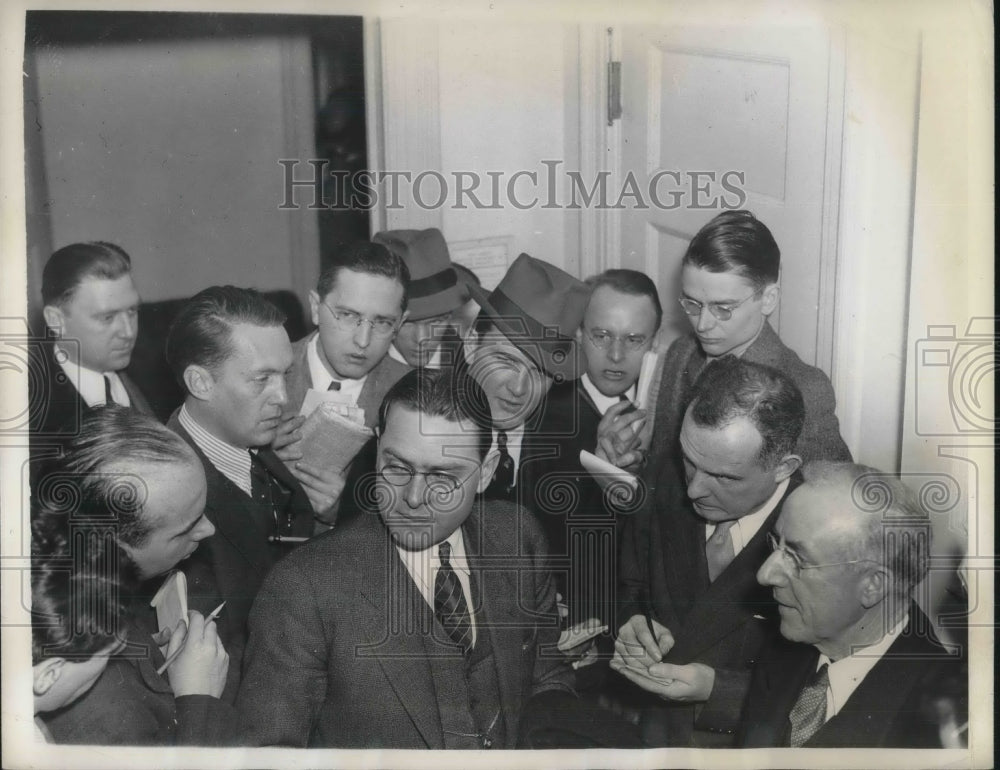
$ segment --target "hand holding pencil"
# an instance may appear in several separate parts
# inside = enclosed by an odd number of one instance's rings
[[[168,646],[166,661],[157,673],[166,672],[175,696],[192,695],[208,695],[219,698],[225,686],[229,658],[219,637],[214,621],[225,603],[224,602],[206,618],[196,611],[189,611],[187,625],[180,621],[171,635]]]

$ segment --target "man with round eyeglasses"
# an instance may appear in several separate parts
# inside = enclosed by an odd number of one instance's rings
[[[933,706],[951,685],[960,689],[954,705],[967,700],[965,679],[961,669],[961,646],[949,650],[938,641],[930,622],[914,600],[913,591],[928,572],[931,537],[931,524],[927,513],[899,478],[866,466],[819,461],[804,468],[805,482],[789,497],[770,535],[771,553],[757,573],[758,582],[772,591],[780,616],[781,640],[765,653],[755,667],[742,719],[740,745],[747,747],[779,746],[841,748],[939,748],[945,745],[941,732],[943,711]]]
[[[521,730],[536,723],[538,714],[575,705],[570,668],[556,655],[542,653],[542,647],[554,647],[558,637],[554,583],[544,564],[544,540],[537,526],[511,502],[487,500],[480,494],[490,482],[497,455],[489,455],[492,433],[488,398],[479,385],[462,371],[422,369],[409,372],[388,392],[380,410],[375,468],[361,483],[372,515],[357,516],[293,552],[273,569],[254,606],[243,684],[237,701],[247,741],[254,744],[308,747],[471,749],[516,748]]]

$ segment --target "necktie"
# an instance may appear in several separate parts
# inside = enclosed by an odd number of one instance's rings
[[[730,530],[736,522],[734,520],[717,523],[715,530],[706,542],[705,549],[710,581],[714,582],[718,575],[722,573],[729,564],[735,557],[735,552],[730,534]]]
[[[824,663],[813,675],[800,694],[789,715],[789,719],[792,725],[790,743],[791,747],[800,747],[816,733],[825,722],[827,703],[827,691],[829,684],[828,664]]]
[[[328,391],[341,391],[341,383],[335,380],[331,380],[330,384],[328,387]]]
[[[261,513],[258,520],[265,532],[280,535],[283,530],[279,519],[278,504],[282,499],[280,483],[268,469],[259,456],[259,452],[250,451],[251,463],[251,495]],[[291,522],[283,522],[287,526]]]
[[[111,379],[107,374],[103,375],[105,390],[105,405],[114,405],[116,402],[113,397],[112,392]]]
[[[514,462],[507,448],[507,435],[505,430],[499,430],[497,437],[497,444],[500,458],[492,480],[486,491],[487,497],[509,496],[515,484]]]
[[[435,581],[434,603],[435,615],[453,641],[461,647],[465,653],[472,648],[472,626],[465,595],[458,577],[450,564],[451,545],[445,541],[439,545],[440,564]]]

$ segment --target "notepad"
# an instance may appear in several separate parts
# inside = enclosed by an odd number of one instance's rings
[[[173,630],[181,620],[188,623],[187,583],[185,573],[178,571],[174,571],[169,574],[150,603],[156,611],[158,629],[161,631],[167,628]],[[161,646],[161,651],[166,655],[167,643]]]

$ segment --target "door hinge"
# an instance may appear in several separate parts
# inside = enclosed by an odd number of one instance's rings
[[[620,119],[622,115],[621,92],[621,61],[608,61],[608,70],[607,109],[608,127],[612,126],[615,120]]]

